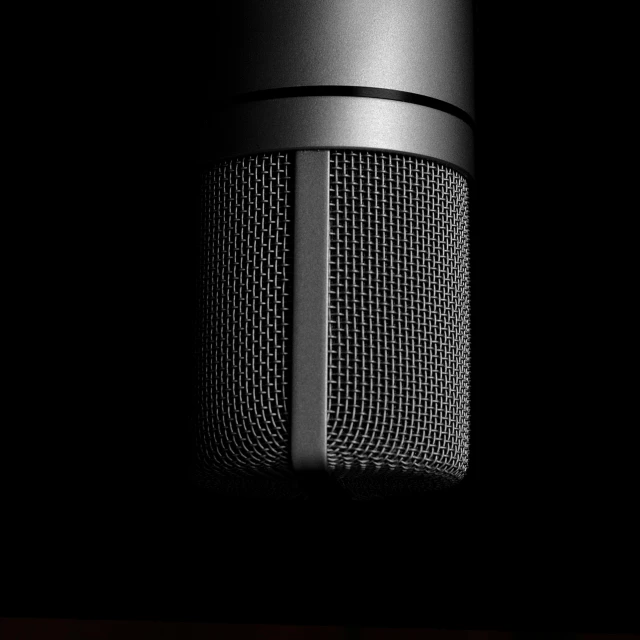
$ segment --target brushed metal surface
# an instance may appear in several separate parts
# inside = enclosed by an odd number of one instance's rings
[[[201,136],[201,159],[205,162],[257,153],[284,150],[325,149],[367,149],[411,154],[442,162],[470,177],[474,175],[474,136],[470,126],[454,116],[428,107],[391,100],[372,98],[331,96],[287,98],[239,104],[212,115]]]
[[[294,471],[322,471],[326,469],[327,393],[328,292],[329,268],[329,151],[302,151],[295,154],[294,245],[293,326],[291,392],[291,451]]]
[[[415,93],[447,102],[474,116],[473,13],[471,0],[236,0],[223,20],[215,21],[204,53],[211,63],[211,73],[207,79],[212,99],[256,91],[281,88],[320,85],[339,85],[380,88]]]

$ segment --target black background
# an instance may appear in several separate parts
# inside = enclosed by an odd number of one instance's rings
[[[198,125],[208,64],[199,36],[207,29],[199,15],[155,15],[136,20],[100,57],[96,98],[79,102],[69,120],[83,131],[72,176],[49,154],[42,164],[55,176],[56,194],[41,194],[47,206],[31,212],[35,248],[17,271],[24,284],[26,338],[12,340],[20,353],[14,377],[16,410],[7,421],[4,497],[7,566],[4,579],[3,614],[15,616],[164,619],[192,621],[594,631],[637,631],[637,543],[632,523],[637,500],[637,419],[632,412],[632,309],[630,208],[633,181],[625,175],[623,113],[613,108],[606,88],[615,85],[603,57],[616,39],[604,16],[527,4],[481,2],[476,5],[476,179],[472,215],[472,406],[470,471],[458,488],[402,503],[282,505],[223,503],[189,485],[187,467],[193,411],[193,332],[195,301]]]

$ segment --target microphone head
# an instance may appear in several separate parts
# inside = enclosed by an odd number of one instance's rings
[[[203,129],[198,366],[198,419],[195,448],[197,481],[226,495],[289,499],[317,495],[317,478],[356,500],[405,495],[455,485],[467,474],[469,451],[470,313],[469,304],[469,207],[473,165],[473,51],[471,3],[448,0],[317,0],[303,3],[264,1],[237,3],[232,23],[221,23],[210,51],[222,55],[207,78],[212,103],[209,121]]]

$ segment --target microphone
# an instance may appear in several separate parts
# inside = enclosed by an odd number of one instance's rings
[[[233,15],[213,29],[205,43],[203,64],[209,100],[201,134],[200,258],[197,357],[197,417],[194,446],[194,472],[197,484],[228,496],[287,499],[339,494],[358,501],[416,494],[457,484],[467,473],[469,448],[470,311],[469,306],[469,200],[474,171],[473,6],[466,0],[280,0],[236,1]]]

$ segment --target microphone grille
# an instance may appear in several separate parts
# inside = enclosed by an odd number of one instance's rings
[[[329,467],[353,496],[361,498],[383,496],[454,483],[465,475],[468,461],[469,433],[469,380],[470,344],[468,223],[469,189],[464,176],[441,164],[409,155],[362,151],[332,151],[330,155],[330,242],[328,416],[327,456]]]
[[[354,497],[362,499],[406,494],[455,483],[463,477],[468,466],[470,331],[469,296],[469,186],[463,175],[440,163],[404,154],[376,151],[332,150],[330,160],[327,462],[334,478]],[[196,473],[201,484],[231,495],[288,498],[305,495],[291,466],[290,408],[293,264],[293,153],[262,153],[218,162],[203,174],[201,209],[201,254],[198,365],[198,421],[196,437]]]

